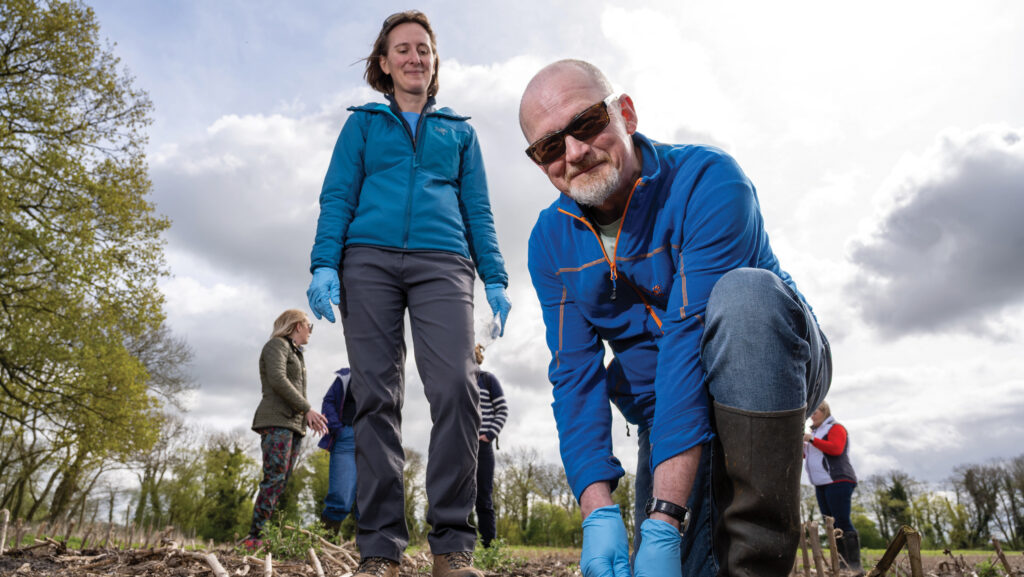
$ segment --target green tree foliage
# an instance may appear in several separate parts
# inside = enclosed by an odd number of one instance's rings
[[[862,512],[854,511],[851,516],[851,520],[858,534],[861,546],[865,548],[883,549],[887,546],[887,542],[881,535],[876,524],[866,515]]]
[[[244,442],[236,435],[212,435],[203,456],[203,509],[198,532],[204,538],[219,541],[228,541],[233,539],[234,534],[244,535],[248,533],[253,507],[253,497],[256,491],[258,479],[258,466],[255,460],[247,455]]]
[[[424,539],[429,529],[425,521],[425,513],[427,505],[424,483],[425,467],[425,461],[422,454],[408,447],[404,447],[405,461],[403,472],[403,484],[405,519],[411,543],[419,543]],[[422,515],[417,512],[424,511]]]
[[[1,499],[23,515],[48,507],[51,518],[74,513],[111,460],[154,444],[160,423],[155,417],[158,403],[150,391],[172,391],[153,381],[140,351],[161,340],[163,313],[157,279],[166,273],[160,235],[169,222],[153,213],[144,149],[150,102],[122,70],[110,47],[99,42],[99,26],[91,9],[74,0],[0,0],[0,331],[0,428],[7,462],[0,470]],[[33,485],[33,479],[47,479],[41,488]]]
[[[981,547],[988,543],[991,537],[990,525],[995,519],[998,506],[998,494],[1003,482],[1003,470],[997,465],[963,465],[955,468],[952,483],[955,491],[958,504],[962,505],[967,513],[966,538],[969,547]]]

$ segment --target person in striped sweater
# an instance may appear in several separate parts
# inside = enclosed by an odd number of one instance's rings
[[[483,547],[488,548],[496,536],[496,521],[492,498],[495,465],[494,446],[508,416],[508,408],[500,382],[493,374],[480,369],[477,381],[480,392],[480,408],[482,420],[479,441],[477,480],[477,494],[475,506],[478,527]],[[484,346],[477,344],[475,350],[476,364],[481,365],[484,359]]]

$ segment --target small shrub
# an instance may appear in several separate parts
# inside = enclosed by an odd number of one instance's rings
[[[270,552],[274,558],[285,559],[305,559],[310,548],[319,554],[321,550],[321,543],[319,539],[329,537],[328,531],[318,522],[306,528],[308,534],[295,529],[286,529],[281,523],[269,522],[264,527],[262,534],[263,548],[259,551],[263,553]],[[236,548],[239,554],[252,554],[252,552],[245,550],[244,546],[240,545]]]
[[[978,577],[999,577],[1001,573],[998,567],[991,561],[985,561],[975,565],[975,572]]]
[[[478,548],[474,553],[474,565],[479,569],[496,572],[513,570],[524,565],[523,560],[512,556],[507,545],[503,539],[496,539],[491,542],[490,547],[486,548]]]

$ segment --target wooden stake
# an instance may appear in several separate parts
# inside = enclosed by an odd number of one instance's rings
[[[997,538],[992,538],[992,542],[997,555],[1005,570],[1008,575],[1013,575],[1013,572],[1007,559],[1002,550],[1000,542]],[[0,548],[0,554],[2,554],[2,548]]]
[[[907,534],[907,547],[912,577],[924,577],[921,553],[921,537],[919,533],[912,529]]]
[[[2,517],[2,528],[0,528],[0,557],[4,554],[7,535],[8,525],[10,518],[10,513],[8,509],[5,508],[0,511],[0,517]]]
[[[900,552],[908,542],[907,538],[909,534],[918,534],[915,530],[908,526],[903,525],[899,530],[874,568],[868,573],[867,577],[882,577],[890,568]],[[918,552],[918,562],[920,562],[920,541],[918,536],[917,544]]]
[[[27,525],[24,525],[21,519],[18,519],[15,524],[15,528],[14,549],[20,549],[22,541],[24,535],[24,531],[27,527]]]
[[[317,556],[315,550],[312,548],[308,548],[307,554],[314,569],[318,577],[325,577],[323,569],[320,561]]]
[[[809,529],[806,524],[802,524],[800,540],[801,545],[804,574],[804,577],[810,577],[810,561],[807,548],[807,532]]]
[[[824,560],[821,548],[817,523],[812,521],[813,522],[808,522],[808,536],[813,554],[816,573],[817,577],[824,577]]]
[[[273,573],[272,556],[270,552],[267,552],[264,564],[264,577],[272,577]]]
[[[106,535],[104,540],[103,547],[107,550],[110,546],[110,541],[113,529],[113,524],[108,522],[108,527]]]
[[[834,524],[834,518],[830,516],[825,516],[826,530],[826,534],[829,545],[832,573],[835,577],[839,575],[839,556],[837,546],[836,531]],[[842,531],[838,530],[839,534],[842,535]]]

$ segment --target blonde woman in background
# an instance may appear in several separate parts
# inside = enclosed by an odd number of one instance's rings
[[[250,532],[243,545],[254,550],[262,545],[259,539],[264,525],[271,516],[285,488],[296,461],[307,426],[322,435],[327,431],[325,417],[312,408],[306,397],[307,377],[302,348],[309,342],[313,326],[303,311],[289,308],[275,320],[270,340],[264,346],[258,363],[262,388],[262,399],[255,413],[252,429],[260,434],[263,459],[263,477],[254,509]]]

